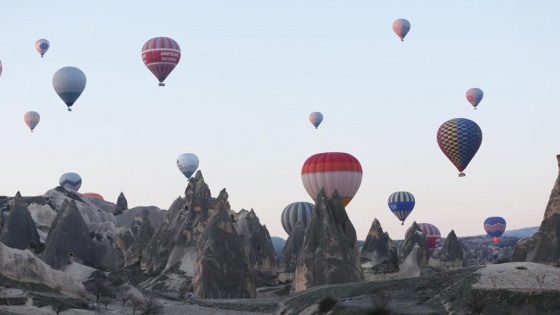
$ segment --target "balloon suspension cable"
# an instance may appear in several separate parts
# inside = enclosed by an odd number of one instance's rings
[[[465,173],[461,172],[460,172],[458,176],[460,177],[464,177],[467,175]]]
[[[160,81],[159,86],[165,86],[165,83],[161,82]]]

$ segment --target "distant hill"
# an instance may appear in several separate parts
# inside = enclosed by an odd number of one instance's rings
[[[530,227],[507,231],[503,234],[503,237],[510,237],[525,238],[531,236],[539,230],[539,226],[534,226],[536,227]]]

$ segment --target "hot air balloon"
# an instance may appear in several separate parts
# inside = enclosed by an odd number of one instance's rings
[[[459,177],[466,176],[463,172],[480,147],[482,139],[482,133],[480,127],[474,122],[468,119],[462,118],[456,118],[447,121],[440,126],[437,132],[437,139],[439,147],[452,163],[456,166],[459,171]]]
[[[50,45],[49,41],[45,39],[38,39],[35,43],[35,48],[40,54],[42,59],[47,50],[49,49]]]
[[[470,88],[472,89],[468,89],[466,93],[466,97],[469,102],[473,106],[475,110],[482,99],[484,95],[483,91],[481,89],[477,88]]]
[[[282,253],[286,242],[287,241],[282,238],[276,236],[272,236],[271,239],[272,245],[275,253],[276,259],[277,263],[278,262],[281,260],[282,256]]]
[[[506,220],[501,217],[488,217],[484,222],[484,228],[486,232],[492,239],[495,244],[499,242],[499,238],[501,237],[504,232],[506,228]]]
[[[435,250],[438,246],[439,242],[441,238],[441,234],[438,228],[435,226],[431,224],[427,223],[418,223],[417,225],[419,226],[423,233],[426,238],[428,249],[431,251]],[[409,227],[405,233],[405,237],[409,237],[408,236],[412,230],[412,227]]]
[[[34,111],[30,111],[24,114],[24,121],[31,130],[32,133],[34,129],[38,124],[40,120],[40,114]]]
[[[198,157],[194,154],[190,153],[182,153],[177,159],[177,166],[181,172],[182,173],[188,178],[190,178],[194,173],[197,169],[199,165],[199,161]]]
[[[398,19],[393,22],[392,27],[394,31],[403,42],[405,37],[409,31],[411,26],[409,21],[405,19]]]
[[[0,77],[2,73],[2,63],[0,59]]]
[[[62,175],[59,180],[59,185],[66,189],[67,190],[71,191],[75,191],[77,192],[81,186],[82,182],[81,176],[76,173],[69,172]]]
[[[404,221],[414,208],[415,204],[415,200],[414,196],[410,193],[405,191],[400,191],[392,193],[389,197],[388,202],[389,208],[402,223],[400,224],[404,225]]]
[[[315,126],[316,130],[321,123],[323,119],[323,117],[322,113],[318,112],[312,112],[309,116],[309,121]]]
[[[318,194],[323,187],[326,193],[329,197],[336,189],[342,200],[343,205],[346,206],[351,200],[359,189],[362,178],[362,170],[361,165],[355,157],[347,153],[339,152],[327,152],[313,155],[306,160],[302,168],[301,174],[304,187],[313,200],[316,200]]]
[[[89,192],[87,193],[83,193],[82,195],[92,198],[103,200],[106,200],[102,197],[103,196],[97,193]]]
[[[53,77],[53,86],[55,91],[68,107],[68,111],[72,111],[71,107],[80,96],[85,88],[86,84],[86,77],[84,73],[79,69],[75,67],[63,67],[56,72]]]
[[[296,225],[297,221],[301,220],[306,227],[311,218],[313,207],[314,209],[314,204],[307,202],[294,202],[285,207],[281,215],[281,222],[284,229],[288,235],[292,232],[294,226]]]
[[[142,58],[144,63],[147,67],[156,77],[160,81],[159,86],[166,86],[163,82],[176,66],[180,60],[181,54],[180,47],[173,39],[165,37],[156,37],[147,41],[142,48]]]

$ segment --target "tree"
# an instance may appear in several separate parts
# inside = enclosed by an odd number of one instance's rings
[[[92,288],[92,290],[96,297],[96,303],[99,303],[101,295],[102,296],[110,296],[110,290],[108,286],[103,279],[101,279],[97,278],[96,280],[95,278]]]
[[[142,306],[143,313],[141,314],[146,315],[156,315],[160,314],[163,309],[163,305],[156,298],[152,296],[151,296],[146,299],[145,300]]]
[[[133,295],[130,299],[131,305],[133,310],[133,314],[131,315],[136,315],[136,310],[141,308],[144,303],[144,300],[142,296],[137,296]]]
[[[54,299],[50,305],[53,311],[58,315],[62,312],[69,309],[68,305],[61,299]]]

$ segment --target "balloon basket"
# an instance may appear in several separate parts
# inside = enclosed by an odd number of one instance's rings
[[[72,112],[71,111],[73,110],[69,107],[68,106],[68,111]]]
[[[159,86],[165,86],[165,85],[162,81],[161,83],[160,81]]]
[[[461,172],[461,174],[460,172],[458,176],[460,177],[464,177],[467,175],[465,173]]]
[[[402,220],[401,225],[404,225],[404,221],[403,222]]]

